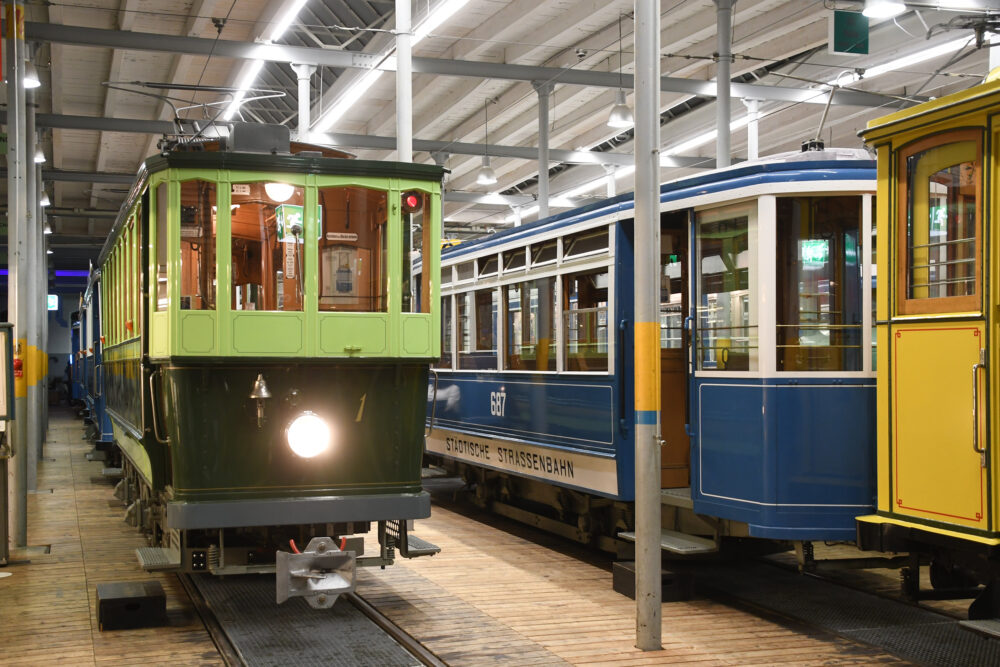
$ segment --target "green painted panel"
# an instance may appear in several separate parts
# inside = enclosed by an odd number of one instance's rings
[[[431,318],[430,314],[420,313],[408,313],[402,315],[402,339],[401,352],[402,356],[430,357],[432,353]]]
[[[232,351],[236,354],[277,355],[297,354],[304,352],[304,315],[300,313],[254,312],[236,314],[232,316]]]
[[[324,356],[341,356],[360,357],[385,356],[389,354],[389,315],[381,313],[328,313],[319,315],[319,342],[320,354]]]
[[[156,358],[162,358],[168,356],[169,352],[169,312],[155,312],[150,314],[150,356]]]
[[[204,312],[182,311],[179,315],[181,336],[176,353],[180,355],[197,354],[215,354],[216,313],[212,312]]]
[[[133,438],[131,434],[119,425],[116,421],[112,420],[112,424],[115,441],[124,454],[132,463],[149,484],[152,485],[153,481],[153,474],[150,458],[146,450],[140,442]]]

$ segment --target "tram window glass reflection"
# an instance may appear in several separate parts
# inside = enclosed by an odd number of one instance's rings
[[[557,242],[554,238],[553,240],[532,245],[530,249],[532,257],[531,262],[532,266],[553,262],[557,259]]]
[[[475,276],[475,270],[474,263],[470,261],[457,265],[457,282],[472,280]]]
[[[498,313],[497,292],[493,288],[457,295],[456,300],[459,339],[458,362],[459,369],[472,370],[495,370],[497,366],[497,317]]]
[[[526,264],[526,250],[523,248],[519,248],[514,250],[510,250],[503,253],[504,271],[507,272],[525,268]]]
[[[755,276],[756,239],[751,236],[751,219],[754,215],[754,209],[743,206],[700,212],[696,214],[697,322],[696,354],[700,370],[756,370],[758,344]]]
[[[452,296],[444,296],[441,300],[441,357],[435,367],[442,369],[452,369]]]
[[[498,261],[496,255],[491,255],[489,256],[480,258],[477,260],[478,272],[478,276],[481,277],[493,276],[497,274],[498,268]]]
[[[563,276],[563,288],[565,331],[564,347],[566,371],[608,371],[608,275],[606,271],[596,271]]]
[[[556,371],[555,324],[557,314],[555,308],[555,277],[550,277],[504,286],[506,324],[504,344],[505,350],[505,370]]]
[[[928,303],[907,304],[908,300],[929,300],[947,298],[959,298],[946,310],[977,309],[978,222],[979,218],[981,158],[978,138],[972,139],[972,132],[963,132],[970,140],[952,141],[920,150],[919,144],[911,154],[904,154],[905,174],[905,237],[905,289],[902,312],[941,311],[941,306]]]
[[[609,236],[607,227],[603,227],[597,230],[592,230],[567,237],[563,240],[564,246],[564,257],[568,258],[595,253],[602,251],[607,250]]]
[[[359,187],[320,187],[317,192],[320,233],[318,254],[319,276],[319,311],[385,312],[387,308],[387,192]]]
[[[156,217],[155,221],[156,233],[156,262],[157,266],[156,279],[157,283],[156,290],[156,311],[166,311],[169,303],[169,292],[167,279],[168,251],[168,184],[165,182],[158,185],[155,192],[156,204]]]
[[[232,289],[231,306],[232,310],[302,311],[304,283],[302,279],[304,239],[302,231],[304,198],[303,188],[287,184],[255,182],[251,183],[233,183],[231,187],[232,273]]]
[[[180,309],[185,310],[212,310],[216,308],[216,247],[217,187],[215,183],[201,180],[194,180],[180,183]]]
[[[777,371],[856,371],[862,368],[862,331],[863,323],[860,242],[861,196],[838,197],[781,197],[777,199],[776,218],[776,249]]]

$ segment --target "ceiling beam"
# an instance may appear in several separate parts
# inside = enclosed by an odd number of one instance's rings
[[[133,182],[135,178],[135,174],[88,171],[82,171],[42,168],[42,181],[51,181],[89,183],[122,184],[127,185]],[[7,177],[7,169],[0,169],[0,180]]]
[[[273,62],[313,64],[336,68],[384,69],[391,72],[393,63],[382,63],[376,55],[318,48],[130,32],[32,22],[25,23],[26,40],[109,48],[219,56],[240,59],[256,59]],[[610,88],[633,88],[633,77],[617,73],[496,63],[413,57],[413,72],[448,76],[527,81],[549,81],[563,84]],[[826,104],[829,92],[821,90],[733,83],[730,90],[733,97],[790,102]],[[714,98],[716,93],[715,82],[661,76],[661,90],[710,98]],[[849,104],[857,106],[899,106],[899,99],[861,91],[839,89],[833,93],[833,104]]]

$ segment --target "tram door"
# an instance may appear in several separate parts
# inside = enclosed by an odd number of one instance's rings
[[[688,410],[687,353],[688,337],[683,325],[688,306],[687,290],[688,282],[687,250],[688,242],[688,212],[664,214],[661,220],[660,291],[661,397],[661,432],[664,443],[661,449],[661,488],[680,488],[689,486],[690,442],[685,429]]]
[[[888,333],[891,391],[889,416],[892,512],[927,521],[980,529],[989,529],[989,494],[986,357],[988,324],[984,308],[983,251],[984,207],[981,133],[973,129],[932,136],[902,149],[897,162],[897,218],[895,251],[889,250],[895,264],[894,316]]]

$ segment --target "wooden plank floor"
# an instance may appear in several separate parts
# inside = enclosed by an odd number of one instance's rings
[[[0,579],[0,665],[138,665],[224,665],[176,576],[149,574],[139,569],[133,549],[146,544],[136,530],[122,522],[123,509],[109,507],[113,485],[99,478],[103,464],[85,460],[91,445],[82,440],[83,423],[66,411],[52,411],[44,461],[39,464],[38,493],[28,495],[28,545],[51,545],[50,554],[14,553],[13,559],[31,558],[29,563],[15,562],[0,571],[12,575]],[[159,579],[167,595],[168,627],[99,632],[95,614],[96,584],[105,582]]]
[[[848,665],[903,662],[876,649],[822,633],[805,633],[710,600],[666,603],[662,609],[662,651],[645,653],[635,649],[635,602],[611,590],[611,574],[582,553],[560,553],[545,543],[553,539],[503,520],[469,515],[436,503],[430,519],[416,522],[415,534],[442,547],[442,552],[434,557],[397,561],[397,565],[384,571],[361,571],[358,592],[450,665],[666,665],[695,663],[699,665]]]
[[[405,561],[385,570],[360,570],[358,592],[450,665],[643,665],[666,664],[730,665],[777,664],[825,665],[891,663],[899,661],[872,648],[821,634],[808,634],[707,599],[663,605],[663,651],[644,653],[634,649],[635,603],[611,590],[611,575],[584,554],[553,550],[533,531],[512,527],[505,520],[471,518],[451,508],[435,504],[432,518],[417,522],[416,534],[444,548],[438,556]],[[42,493],[29,496],[29,545],[51,545],[51,553],[0,569],[11,576],[0,579],[0,665],[223,664],[175,576],[143,573],[136,564],[134,548],[145,543],[135,531],[121,521],[122,510],[110,507],[111,484],[98,479],[102,465],[85,459],[89,444],[81,440],[82,424],[67,413],[53,412],[48,444],[37,484]],[[167,593],[169,627],[99,633],[93,604],[98,582],[158,578]]]

